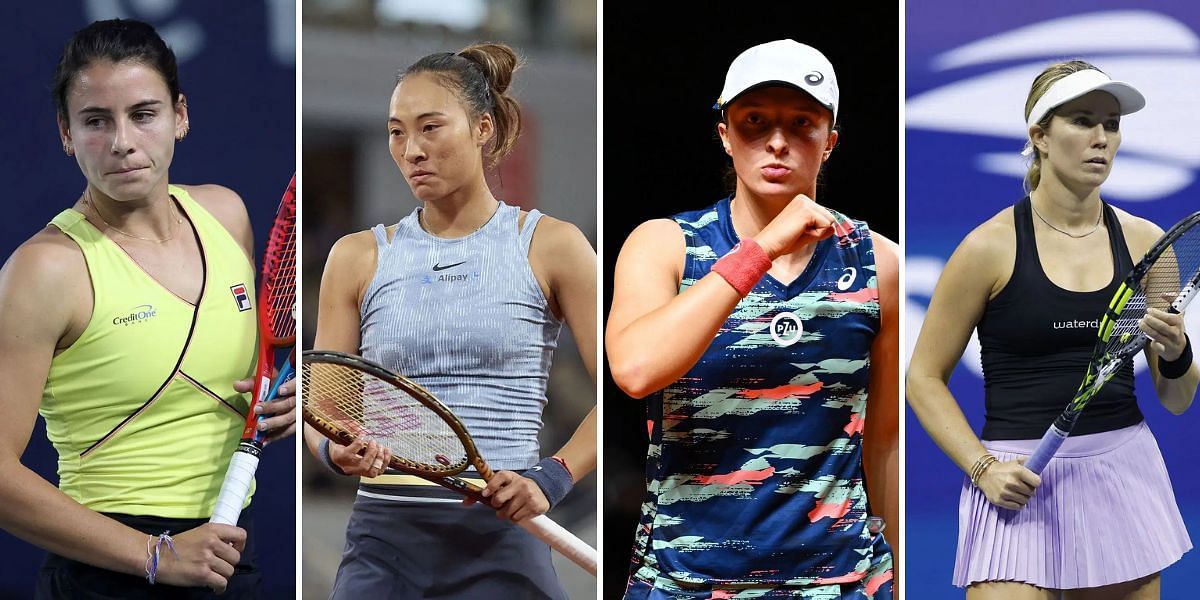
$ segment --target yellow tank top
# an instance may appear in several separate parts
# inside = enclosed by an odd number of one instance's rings
[[[46,422],[48,436],[58,453],[59,488],[70,497],[96,511],[177,518],[209,518],[232,453],[240,437],[248,404],[247,395],[234,392],[232,382],[252,375],[256,353],[255,271],[240,245],[216,219],[177,186],[168,189],[197,232],[206,276],[197,306],[176,295],[154,280],[119,246],[73,209],[64,210],[50,222],[76,242],[84,254],[92,283],[94,306],[91,318],[79,339],[53,359],[39,410]]]

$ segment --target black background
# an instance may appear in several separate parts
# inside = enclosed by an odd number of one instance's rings
[[[625,238],[641,222],[707,206],[729,193],[723,178],[730,162],[720,147],[713,105],[721,90],[728,65],[742,50],[770,40],[790,38],[820,49],[834,65],[841,93],[838,128],[841,138],[822,175],[817,201],[852,217],[867,221],[873,230],[898,242],[901,154],[899,8],[860,4],[834,9],[811,3],[796,3],[794,10],[743,2],[715,4],[721,12],[701,11],[696,3],[613,4],[605,8],[603,47],[603,244],[605,315],[611,302],[612,269]],[[627,578],[633,534],[644,493],[646,417],[643,403],[625,396],[610,379],[605,361],[603,420],[604,484],[604,575],[602,598],[620,598]]]

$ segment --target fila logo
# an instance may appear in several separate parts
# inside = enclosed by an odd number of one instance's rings
[[[787,347],[797,342],[803,334],[803,325],[801,320],[795,313],[789,312],[781,312],[774,317],[771,323],[770,328],[771,336],[778,345],[782,347]]]
[[[855,281],[857,273],[855,267],[846,267],[844,273],[837,281],[836,286],[839,291],[847,291]]]
[[[240,283],[232,286],[230,288],[238,308],[239,312],[247,311],[252,309],[251,301],[245,283]]]

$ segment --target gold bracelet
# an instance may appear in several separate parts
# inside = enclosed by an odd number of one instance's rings
[[[978,481],[990,466],[999,460],[993,455],[986,453],[979,458],[972,467],[970,471],[970,480],[973,487],[978,487]]]
[[[986,451],[983,455],[980,455],[969,470],[969,473],[973,476],[977,474],[982,465],[990,459],[995,459],[995,457]]]
[[[979,478],[981,478],[983,474],[992,464],[998,460],[997,458],[990,454],[986,454],[977,461],[975,466],[972,470],[971,477],[972,484],[977,486]]]

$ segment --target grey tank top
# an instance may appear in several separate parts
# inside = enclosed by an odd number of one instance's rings
[[[531,210],[518,232],[519,208],[499,202],[498,210],[482,228],[460,239],[438,239],[421,228],[418,218],[420,207],[400,221],[390,244],[383,224],[372,228],[378,245],[377,269],[361,305],[361,355],[417,382],[441,399],[466,425],[483,457],[494,470],[527,470],[539,460],[539,434],[551,361],[562,323],[553,315],[529,264],[528,253],[535,228],[542,214]]]

